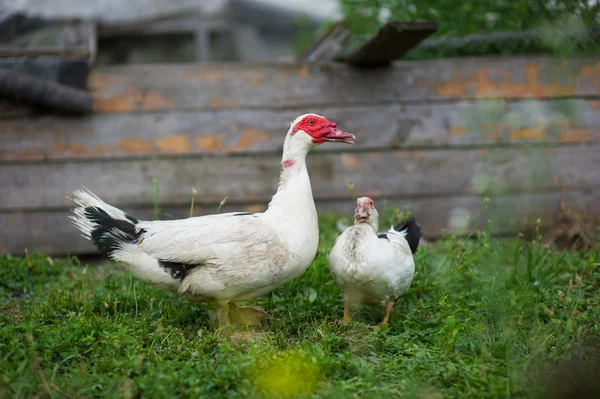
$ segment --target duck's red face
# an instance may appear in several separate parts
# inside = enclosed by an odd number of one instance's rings
[[[308,114],[295,124],[292,129],[292,135],[296,134],[299,130],[303,131],[312,137],[312,143],[319,144],[326,142],[339,142],[353,144],[355,139],[355,135],[337,129],[337,124],[328,120],[321,116],[314,114]]]
[[[362,197],[357,199],[355,213],[355,217],[356,221],[361,222],[369,222],[371,216],[371,212],[375,209],[373,200],[368,197]]]

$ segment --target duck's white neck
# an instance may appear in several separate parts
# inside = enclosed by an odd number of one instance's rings
[[[309,136],[300,131],[294,136],[288,133],[284,144],[279,185],[276,193],[273,197],[269,205],[267,212],[273,214],[273,216],[284,216],[291,213],[310,212],[314,211],[314,204],[311,186],[306,165],[306,157],[312,146],[310,140],[302,136]]]
[[[312,193],[311,185],[306,165],[306,156],[313,144],[306,138],[298,135],[305,135],[310,137],[300,130],[295,136],[287,135],[282,160],[282,167],[279,185],[276,193],[273,197],[264,215],[269,221],[280,237],[286,244],[298,265],[309,265],[316,253],[319,239],[317,214]]]

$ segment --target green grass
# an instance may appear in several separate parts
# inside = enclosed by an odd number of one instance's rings
[[[416,397],[529,397],[544,394],[543,388],[558,394],[576,380],[568,372],[576,369],[579,360],[587,362],[584,371],[592,371],[593,343],[599,341],[600,259],[599,252],[563,252],[545,248],[539,242],[499,241],[482,232],[468,241],[449,237],[419,251],[416,256],[417,273],[412,286],[394,310],[389,327],[370,332],[365,325],[380,319],[382,308],[362,308],[350,326],[338,325],[342,312],[340,291],[330,276],[326,256],[336,235],[334,217],[322,217],[319,253],[306,275],[274,292],[270,313],[274,318],[263,337],[241,339],[214,332],[211,319],[212,305],[192,303],[137,281],[114,265],[99,267],[80,265],[76,259],[51,259],[38,253],[25,257],[0,256],[0,397],[31,397],[212,397],[252,398],[257,397]],[[268,297],[261,298],[258,304],[269,308]]]

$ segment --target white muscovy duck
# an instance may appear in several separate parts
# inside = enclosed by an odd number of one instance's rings
[[[386,306],[383,319],[379,325],[369,327],[378,328],[387,324],[390,313],[396,301],[411,285],[414,273],[414,263],[413,254],[416,252],[421,234],[420,228],[412,217],[398,224],[386,233],[378,233],[378,213],[370,197],[357,198],[354,225],[347,228],[337,239],[329,255],[330,270],[343,291],[344,297],[344,313],[343,324],[350,321],[350,310],[351,303]]]
[[[254,315],[247,320],[256,319],[256,313],[265,314],[261,307],[246,307],[243,313],[233,302],[249,300],[263,295],[301,275],[310,265],[316,254],[319,236],[317,216],[305,159],[309,151],[317,145],[327,142],[354,143],[354,135],[340,131],[335,123],[315,114],[305,114],[295,119],[288,130],[283,147],[282,167],[278,189],[264,213],[237,212],[166,221],[141,221],[106,203],[84,188],[75,191],[73,199],[76,205],[71,218],[84,237],[92,241],[100,251],[116,261],[122,262],[135,277],[159,288],[170,291],[194,301],[216,301],[219,326],[231,325],[231,318],[239,322],[241,313]]]

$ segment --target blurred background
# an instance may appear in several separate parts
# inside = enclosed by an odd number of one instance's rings
[[[600,151],[600,5],[592,0],[549,1],[483,0],[477,2],[364,0],[277,1],[273,0],[74,1],[6,0],[0,1],[0,222],[0,251],[21,254],[24,248],[55,254],[94,254],[93,244],[81,239],[68,220],[69,194],[82,184],[109,202],[140,218],[189,217],[193,189],[197,191],[190,213],[196,216],[222,210],[262,211],[277,188],[282,142],[292,119],[307,112],[320,113],[359,137],[355,147],[322,146],[308,160],[317,209],[351,217],[354,197],[368,194],[385,207],[388,221],[408,211],[418,218],[428,239],[450,233],[464,235],[486,227],[499,237],[544,226],[550,241],[586,245],[595,242],[600,211]]]

